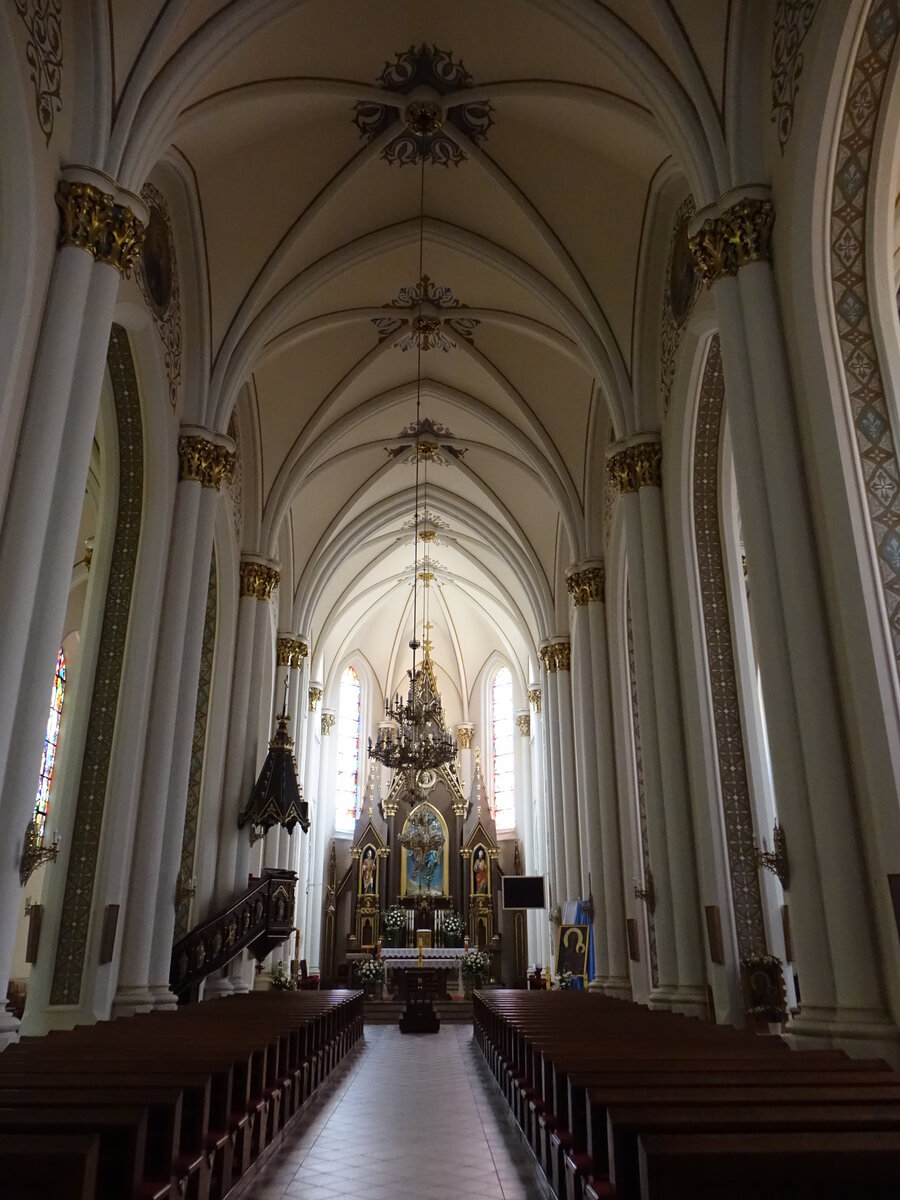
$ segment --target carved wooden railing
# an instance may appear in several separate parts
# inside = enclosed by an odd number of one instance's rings
[[[170,987],[181,1003],[196,1001],[200,984],[204,978],[225,967],[247,947],[259,962],[277,945],[290,936],[294,928],[296,874],[292,871],[264,867],[261,878],[251,878],[250,886],[226,909],[192,930],[173,946],[170,973]]]

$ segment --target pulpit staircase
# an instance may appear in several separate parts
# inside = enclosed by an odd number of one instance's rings
[[[201,981],[225,967],[246,948],[261,962],[274,948],[290,936],[294,929],[296,872],[265,867],[260,878],[251,877],[248,887],[225,909],[194,928],[173,946],[170,973],[170,985],[180,1004],[197,1002]]]

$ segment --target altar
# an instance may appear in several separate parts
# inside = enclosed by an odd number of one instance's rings
[[[459,996],[463,993],[461,962],[465,952],[463,948],[434,948],[424,947],[422,951],[422,968],[435,971],[438,980],[439,990],[446,995],[450,994],[451,986]],[[406,999],[405,973],[420,968],[418,948],[388,948],[382,947],[381,958],[385,965],[387,990],[400,999]]]

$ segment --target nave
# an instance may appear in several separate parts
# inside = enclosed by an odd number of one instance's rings
[[[444,1025],[438,1035],[403,1035],[393,1026],[367,1026],[364,1041],[313,1100],[296,1133],[291,1133],[245,1196],[250,1200],[335,1200],[339,1197],[364,1196],[369,1200],[501,1200],[536,1200],[545,1194],[535,1179],[535,1171],[475,1045],[469,1025]]]

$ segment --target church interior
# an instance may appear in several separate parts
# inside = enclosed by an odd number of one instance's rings
[[[14,0],[0,10],[0,737],[0,1193],[12,1200],[384,1196],[579,1200],[900,1195],[900,0],[142,0]],[[380,1100],[404,1093],[407,1124]]]

